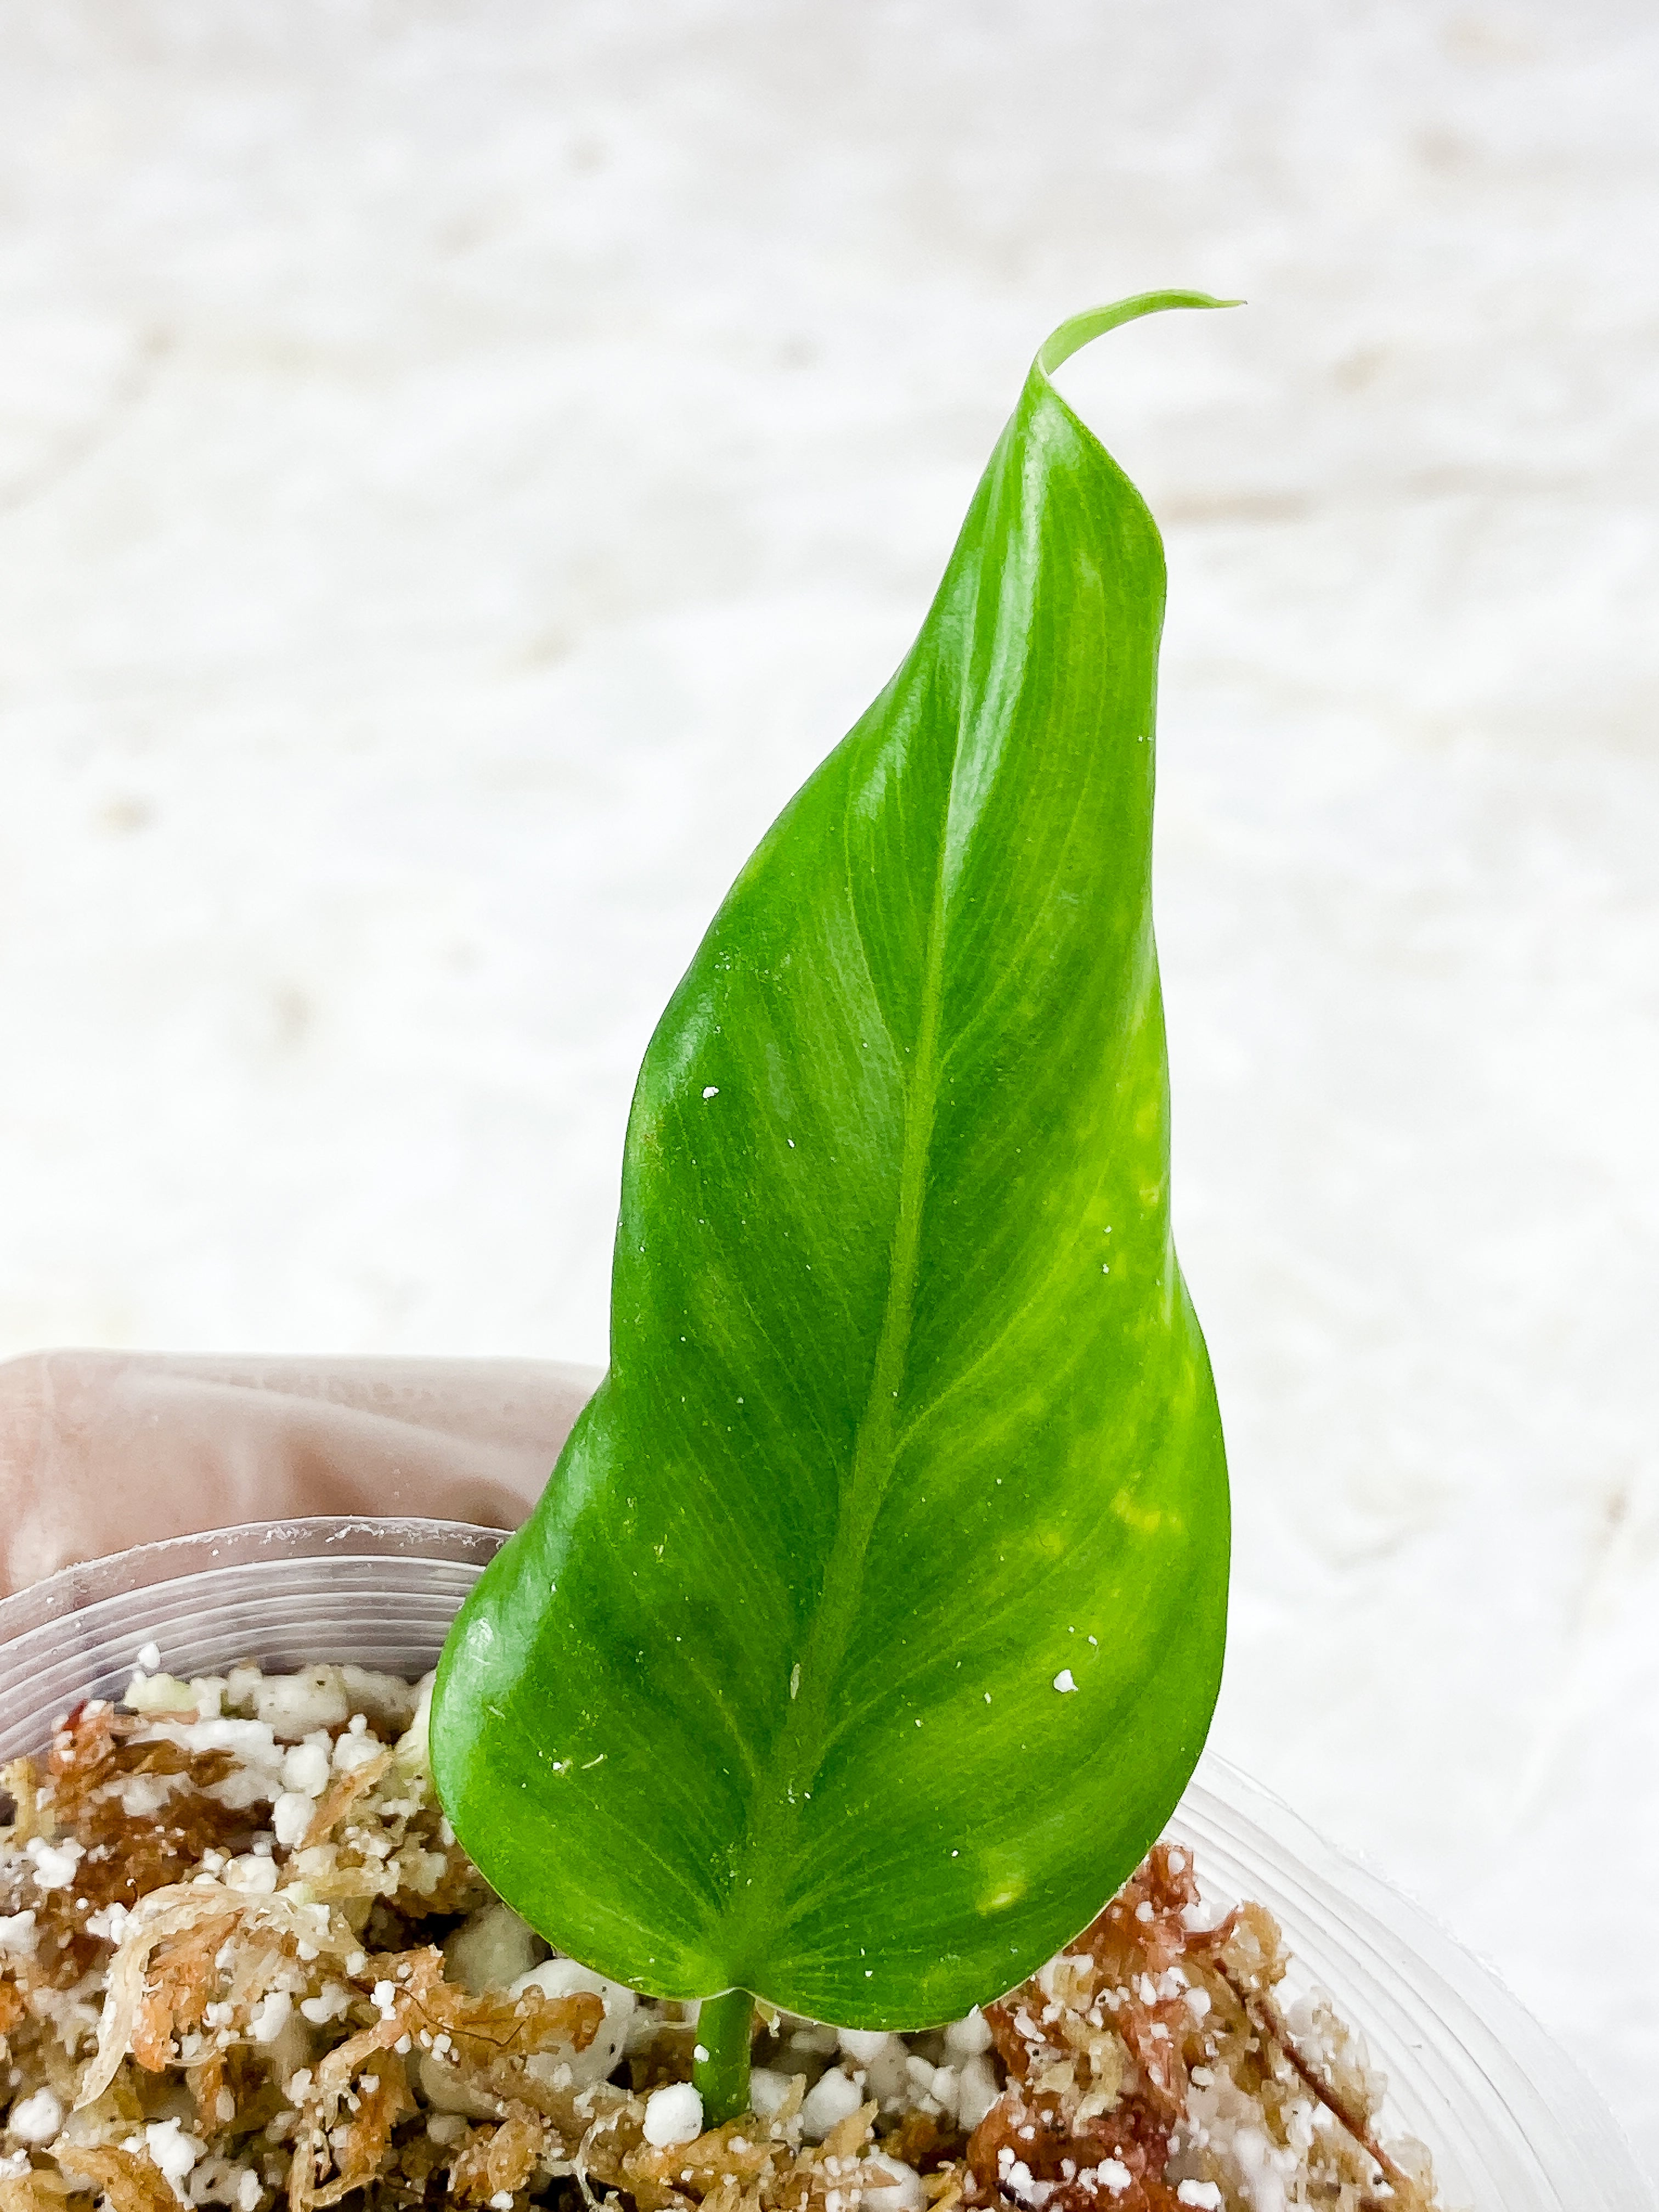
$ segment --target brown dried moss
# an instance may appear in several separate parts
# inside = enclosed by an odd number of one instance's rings
[[[1277,1996],[1287,1961],[1276,1925],[1250,1905],[1206,1927],[1188,1854],[1163,1844],[1067,1953],[985,2012],[1002,2087],[969,2138],[946,2105],[866,2099],[817,2146],[800,2141],[804,2074],[768,2121],[750,2115],[666,2148],[645,2139],[647,2096],[689,2073],[696,2032],[671,2007],[647,2022],[611,2080],[579,2087],[565,2061],[588,2049],[605,2017],[598,1996],[469,1990],[447,1977],[438,1938],[489,1893],[444,1825],[420,1761],[385,1745],[328,1782],[297,1846],[252,1845],[270,1798],[240,1810],[215,1795],[234,1765],[228,1753],[188,1749],[187,1715],[153,1722],[88,1705],[60,1729],[45,1771],[18,1761],[2,1778],[16,1814],[0,1844],[0,1912],[34,1911],[33,1943],[7,1951],[0,1977],[0,2031],[17,2077],[0,2115],[41,2087],[83,2106],[59,2145],[0,2175],[0,2212],[89,2212],[89,2182],[115,2212],[178,2212],[179,2197],[146,2149],[146,2122],[181,2112],[240,2212],[312,2212],[360,2199],[368,2212],[404,2212],[447,2197],[473,2212],[569,2197],[568,2212],[613,2195],[637,2212],[854,2212],[894,2175],[866,2162],[879,2149],[928,2212],[1182,2212],[1216,2194],[1224,2212],[1253,2201],[1235,2147],[1245,2125],[1297,2174],[1291,2201],[1343,2212],[1432,2212],[1433,2193],[1413,2153],[1384,2147],[1376,2132],[1379,2085],[1340,2022],[1320,2012],[1316,2049],[1301,2050]],[[42,1886],[28,1853],[79,1844],[72,1881]],[[788,2057],[787,2024],[763,2045]]]

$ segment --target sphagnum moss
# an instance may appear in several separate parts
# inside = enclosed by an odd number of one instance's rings
[[[15,1820],[0,1844],[0,2212],[177,2212],[179,2203],[257,2212],[355,2203],[382,2212],[445,2200],[498,2212],[579,2211],[613,2195],[642,2212],[1257,2212],[1264,2202],[1354,2212],[1425,2212],[1436,2203],[1424,2153],[1376,2136],[1382,2087],[1358,2040],[1317,1998],[1282,2014],[1274,1992],[1285,1965],[1276,1928],[1261,1908],[1207,1909],[1186,1850],[1162,1844],[1090,1930],[1004,2000],[939,2031],[902,2036],[827,2028],[783,2014],[757,2023],[750,2111],[706,2130],[691,2077],[699,2039],[691,2007],[637,1997],[547,1950],[488,1890],[449,1829],[430,1785],[422,1686],[331,1666],[270,1678],[249,1667],[188,1684],[139,1676],[126,1705],[83,1705],[58,1732],[46,1759],[8,1770]]]

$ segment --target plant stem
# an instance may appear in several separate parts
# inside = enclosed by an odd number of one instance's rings
[[[700,2008],[696,2033],[700,2055],[694,2063],[693,2081],[702,2098],[704,2128],[714,2127],[747,2111],[750,2104],[750,2062],[754,2005],[749,1992],[735,1988],[717,1997],[704,2000]]]

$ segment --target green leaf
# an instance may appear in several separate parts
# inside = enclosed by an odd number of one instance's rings
[[[1170,1243],[1166,1054],[1149,904],[1155,681],[1165,579],[1159,537],[1141,498],[1051,386],[1048,372],[1097,331],[1161,307],[1219,304],[1169,292],[1077,319],[1045,345],[983,477],[921,637],[879,699],[785,811],[732,889],[653,1037],[632,1107],[614,1268],[611,1369],[573,1431],[534,1517],[492,1564],[460,1617],[441,1666],[432,1729],[435,1771],[454,1826],[495,1887],[560,1948],[642,1991],[685,1999],[738,1987],[838,2025],[914,2028],[1007,1990],[1084,1926],[1157,1837],[1201,1748],[1220,1675],[1229,1519],[1222,1441],[1206,1352]]]

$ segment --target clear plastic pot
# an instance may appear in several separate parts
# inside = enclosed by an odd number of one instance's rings
[[[1292,1980],[1328,1989],[1343,2016],[1361,2030],[1390,2085],[1386,2131],[1413,2134],[1432,2149],[1444,2204],[1476,2212],[1654,2212],[1654,2200],[1604,2103],[1527,2012],[1417,1906],[1317,1836],[1278,1800],[1225,1763],[1206,1757],[1171,1826],[1191,1844],[1206,1894],[1256,1898],[1275,1913],[1297,1957]],[[154,1640],[167,1671],[186,1678],[251,1656],[276,1668],[332,1658],[415,1676],[432,1667],[457,1606],[503,1538],[501,1531],[436,1520],[326,1518],[237,1528],[146,1546],[63,1572],[0,1602],[0,1760],[40,1749],[56,1717],[85,1694],[119,1695],[142,1646]]]

